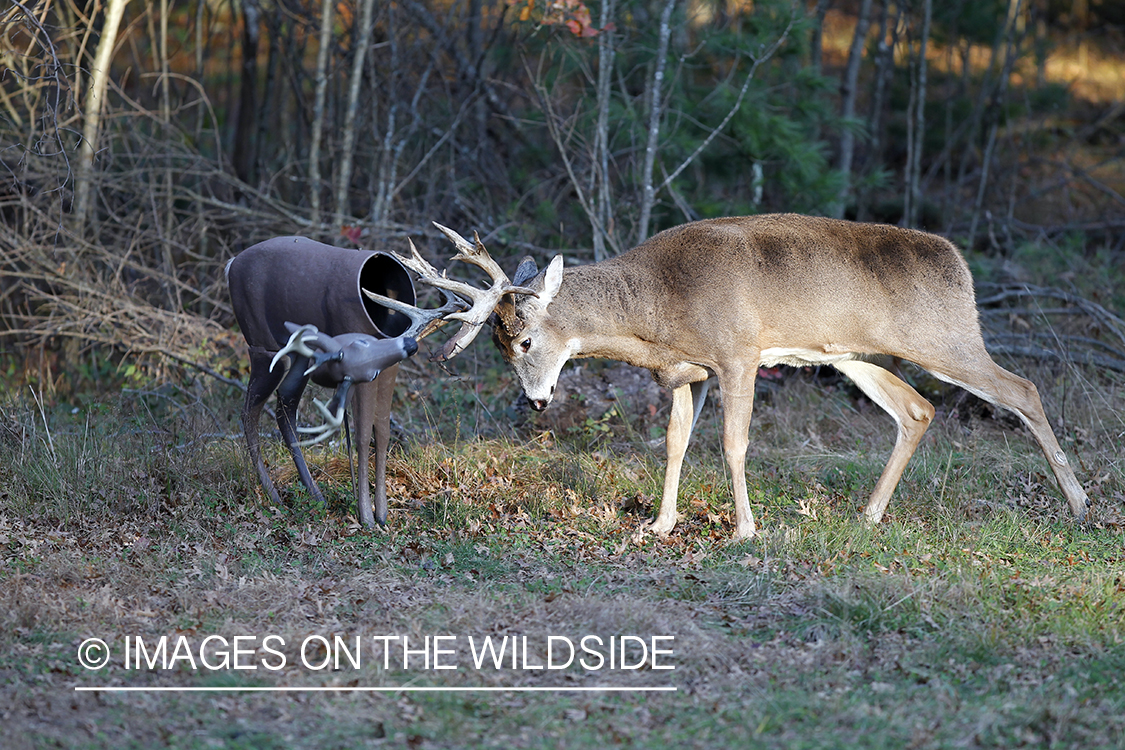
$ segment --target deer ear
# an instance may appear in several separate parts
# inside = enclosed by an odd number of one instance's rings
[[[529,256],[521,260],[513,276],[512,285],[517,286],[523,286],[538,274],[538,269],[534,259]]]
[[[539,293],[538,302],[541,307],[546,308],[557,293],[562,282],[563,272],[563,255],[556,255],[550,262],[542,273],[543,280],[542,289]]]

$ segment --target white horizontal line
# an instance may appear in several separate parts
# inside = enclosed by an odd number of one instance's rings
[[[535,686],[509,687],[439,687],[417,686],[383,687],[351,686],[334,687],[330,686],[232,687],[170,687],[164,686],[142,687],[116,686],[76,686],[74,691],[83,692],[101,691],[112,692],[674,692],[679,689],[674,686],[645,686],[631,687],[609,686],[579,687],[539,687]]]

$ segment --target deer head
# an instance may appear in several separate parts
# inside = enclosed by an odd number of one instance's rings
[[[441,361],[448,360],[464,350],[473,340],[486,322],[492,324],[494,341],[506,362],[512,364],[529,403],[537,410],[544,410],[551,402],[562,367],[577,351],[577,342],[566,334],[565,328],[554,324],[548,308],[560,288],[563,276],[563,257],[557,255],[541,272],[530,256],[521,261],[511,281],[490,255],[476,233],[471,244],[455,232],[435,222],[435,226],[453,242],[459,252],[450,260],[460,260],[482,268],[492,280],[492,285],[485,290],[451,279],[423,259],[411,241],[409,257],[398,256],[403,265],[415,271],[423,283],[467,300],[468,309],[448,312],[453,302],[447,295],[447,304],[434,312],[437,326],[447,320],[460,320],[463,326],[432,359]],[[369,293],[370,299],[411,316],[416,321],[428,320],[429,312]]]
[[[563,276],[563,259],[559,254],[540,272],[532,258],[525,258],[518,267],[512,283],[534,291],[535,295],[504,294],[496,306],[493,321],[493,340],[505,361],[513,366],[521,386],[531,406],[540,412],[551,403],[562,367],[577,351],[577,344],[566,332],[565,328],[555,324],[549,313],[549,306],[560,288]]]
[[[308,365],[303,374],[310,377],[319,385],[337,388],[334,397],[326,404],[314,398],[314,405],[325,420],[324,425],[308,428],[296,427],[298,433],[315,435],[316,437],[300,442],[301,446],[322,442],[339,430],[343,423],[348,394],[353,383],[371,383],[382,371],[415,353],[418,347],[416,339],[408,333],[391,339],[378,339],[367,334],[355,333],[344,334],[333,337],[318,331],[314,325],[300,325],[286,321],[284,325],[291,335],[285,346],[275,354],[268,369],[272,372],[280,360],[292,354],[308,359]]]

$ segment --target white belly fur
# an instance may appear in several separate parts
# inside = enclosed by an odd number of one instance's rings
[[[806,349],[778,347],[765,349],[760,352],[760,366],[769,367],[781,364],[799,367],[814,365],[829,365],[839,362],[859,358],[855,352],[828,352]]]

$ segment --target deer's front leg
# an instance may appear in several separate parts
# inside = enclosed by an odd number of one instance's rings
[[[756,527],[749,503],[745,473],[745,459],[748,443],[748,434],[753,408],[755,378],[757,370],[756,366],[731,377],[720,376],[720,385],[724,416],[724,434],[723,439],[724,451],[731,475],[735,513],[735,539],[748,539],[754,536]]]
[[[667,535],[674,527],[678,519],[677,506],[679,481],[683,460],[692,430],[694,413],[693,407],[692,384],[685,384],[674,389],[670,419],[666,435],[667,463],[661,502],[657,517],[649,529],[659,535]]]
[[[296,428],[297,414],[299,402],[308,381],[308,376],[302,374],[308,362],[307,358],[299,355],[294,357],[287,372],[277,390],[277,423],[283,439],[292,456],[302,482],[317,502],[324,503],[325,499],[317,484],[313,479],[302,454]]]
[[[378,386],[376,381],[356,385],[353,406],[355,422],[355,441],[357,453],[357,511],[361,524],[369,529],[377,522],[373,512],[369,476],[370,468],[369,461],[373,424],[376,416],[378,401]],[[380,519],[381,525],[386,519]]]
[[[390,413],[393,393],[399,365],[397,363],[382,371],[375,381],[377,393],[373,425],[376,462],[374,484],[374,496],[375,500],[374,519],[380,526],[385,526],[388,507],[386,484],[386,472],[387,456],[390,440]]]

